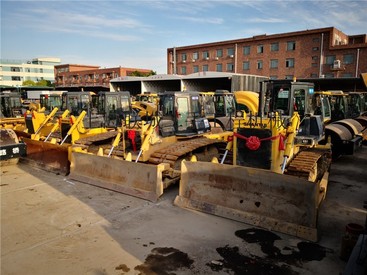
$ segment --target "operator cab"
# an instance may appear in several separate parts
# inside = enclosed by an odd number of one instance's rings
[[[22,110],[22,106],[21,97],[19,93],[15,92],[8,92],[10,93],[5,92],[1,92],[0,95],[0,102],[1,100],[0,108],[1,106],[0,115],[2,117],[21,117],[24,112]]]
[[[322,117],[322,121],[329,121],[331,117],[330,106],[326,97],[314,92],[314,84],[305,82],[294,82],[283,80],[272,80],[263,82],[265,85],[265,106],[258,106],[262,108],[261,113],[268,114],[278,112],[280,116],[291,117],[295,111],[299,114],[302,120],[306,116],[314,115],[314,117],[318,115]]]
[[[210,126],[208,121],[205,117],[202,110],[203,110],[200,102],[200,92],[190,92],[186,91],[182,92],[178,92],[168,91],[170,92],[165,92],[159,95],[159,112],[160,120],[159,124],[160,134],[163,136],[169,136],[173,135],[185,137],[205,133],[210,131]]]
[[[347,117],[354,118],[364,114],[366,111],[367,113],[367,104],[366,97],[367,93],[361,92],[349,92],[348,95],[347,100],[348,98],[349,116]]]
[[[131,121],[135,118],[132,117],[132,112],[130,98],[130,92],[101,92],[97,95],[99,96],[98,105],[98,114],[104,114],[104,120],[106,127],[118,127],[122,125],[122,120],[126,126]]]
[[[329,101],[326,98],[319,94],[314,94],[314,84],[306,82],[295,82],[288,80],[272,80],[268,81],[265,81],[265,104],[259,106],[261,113],[267,114],[271,117],[277,112],[285,125],[287,125],[296,111],[299,115],[301,120],[296,140],[296,142],[308,146],[323,139],[324,137],[324,123],[331,120],[331,113]]]
[[[45,113],[48,114],[55,108],[61,109],[62,107],[62,93],[58,94],[57,93],[55,94],[41,94],[40,97],[40,104],[41,108],[45,107]]]
[[[216,90],[213,92],[201,92],[200,95],[203,108],[205,116],[209,121],[211,123],[211,127],[215,128],[219,126],[223,130],[232,130],[233,126],[232,118],[235,116],[236,110],[236,104],[234,94],[226,90]]]
[[[79,116],[82,111],[86,111],[87,114],[83,121],[85,127],[88,128],[111,127],[117,127],[121,125],[123,121],[128,124],[132,120],[132,114],[130,98],[130,93],[125,91],[126,92],[100,92],[97,94],[93,92],[67,92],[63,94],[62,110],[69,109],[71,115]]]

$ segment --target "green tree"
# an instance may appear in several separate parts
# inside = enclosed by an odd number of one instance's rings
[[[43,80],[45,79],[38,81],[36,84],[36,86],[45,86],[52,87],[52,85],[51,81],[47,80]]]
[[[135,72],[132,72],[130,76],[146,77],[153,75],[156,75],[156,72],[152,71],[151,71],[147,73],[143,73],[138,71],[133,71]]]
[[[37,85],[34,81],[30,80],[25,80],[24,82],[23,80],[22,86],[36,86]]]
[[[32,80],[26,80],[22,82],[22,86],[36,86],[47,87],[45,86],[49,87],[53,87],[53,83],[52,85],[51,81],[47,80],[41,80],[37,82],[35,82]]]

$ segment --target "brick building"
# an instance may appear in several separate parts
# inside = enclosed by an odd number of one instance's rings
[[[167,74],[174,74],[185,75],[200,72],[211,71],[268,76],[273,79],[310,78],[328,78],[359,77],[360,73],[367,72],[367,39],[366,34],[356,35],[347,35],[333,27],[324,28],[278,34],[270,35],[264,34],[247,38],[209,43],[171,48],[167,48]]]
[[[77,90],[87,90],[91,91],[108,90],[110,89],[110,80],[114,78],[133,75],[136,71],[137,72],[145,74],[149,74],[153,71],[147,69],[129,68],[120,67],[110,68],[101,68],[98,66],[93,66],[74,64],[65,64],[61,65],[55,66],[55,85],[56,89]]]

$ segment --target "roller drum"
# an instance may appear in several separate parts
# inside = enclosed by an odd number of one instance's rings
[[[1,166],[7,165],[16,164],[18,163],[19,157],[24,156],[26,153],[26,147],[24,143],[20,143],[17,136],[13,130],[9,129],[0,129],[0,154]]]

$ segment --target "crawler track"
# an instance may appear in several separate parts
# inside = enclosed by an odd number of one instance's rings
[[[210,161],[213,156],[218,157],[218,152],[216,149],[215,151],[211,150],[212,146],[219,147],[223,144],[223,141],[213,139],[209,139],[204,137],[199,137],[201,138],[196,138],[178,142],[170,145],[153,153],[149,159],[149,163],[156,164],[165,163],[169,163],[172,168],[177,168],[178,162],[182,159],[193,154],[199,154],[199,160],[203,160]]]
[[[326,150],[316,149],[306,149],[297,154],[290,163],[287,168],[286,174],[301,177],[309,180],[310,181],[314,182],[320,179],[323,175],[329,169],[331,161],[331,152]]]

